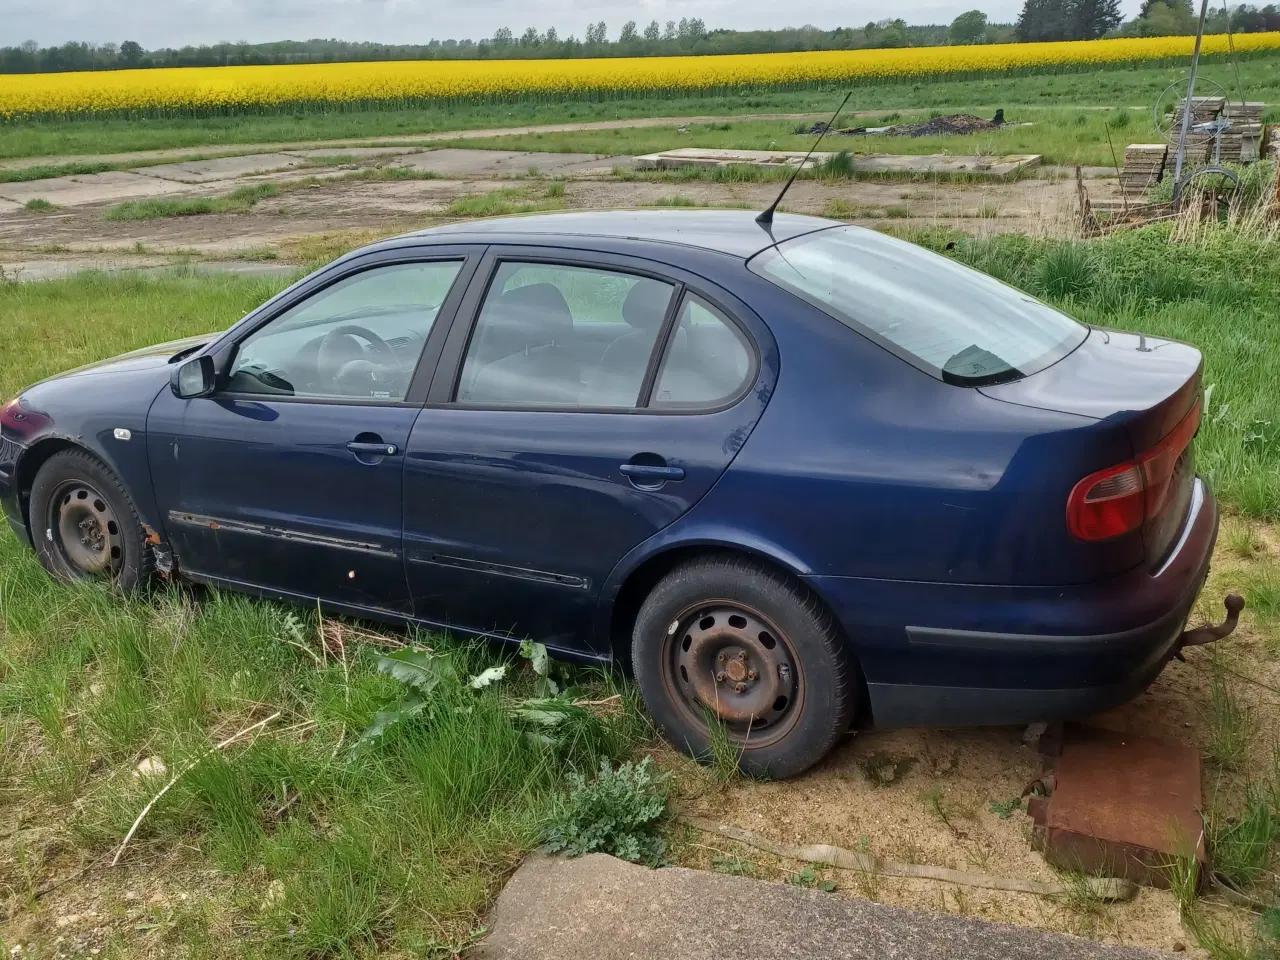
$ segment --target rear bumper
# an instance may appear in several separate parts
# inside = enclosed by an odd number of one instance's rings
[[[870,697],[872,720],[876,727],[1017,724],[1079,717],[1111,709],[1143,692],[1171,658],[1206,577],[1218,529],[1218,508],[1204,482],[1197,478],[1186,521],[1174,547],[1158,570],[1139,569],[1101,583],[1058,588],[1021,588],[913,583],[874,584],[842,578],[814,577],[810,582],[835,608],[857,650]],[[885,614],[897,610],[896,622]]]

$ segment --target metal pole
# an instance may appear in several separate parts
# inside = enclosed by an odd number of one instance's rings
[[[1208,7],[1209,0],[1202,1],[1189,81],[1175,162],[1174,181],[1174,204],[1176,208],[1178,197],[1178,184],[1180,183],[1185,154],[1186,142],[1191,122],[1192,102]]]

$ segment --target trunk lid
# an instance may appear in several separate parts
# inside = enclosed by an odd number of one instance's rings
[[[1013,382],[978,388],[983,394],[997,400],[1036,408],[1088,416],[1123,427],[1132,444],[1132,458],[1140,457],[1169,435],[1191,412],[1201,398],[1203,361],[1200,351],[1190,345],[1166,339],[1094,328],[1084,342],[1071,354],[1042,371]],[[1152,566],[1161,563],[1180,530],[1188,509],[1195,475],[1193,446],[1189,444],[1177,461],[1167,499],[1159,513],[1147,519],[1142,530],[1147,560]],[[1113,464],[1100,463],[1080,473],[1082,478],[1094,469],[1102,469]]]

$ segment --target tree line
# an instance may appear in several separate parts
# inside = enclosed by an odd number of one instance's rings
[[[908,25],[901,19],[885,19],[862,26],[823,30],[812,26],[760,31],[708,30],[701,18],[649,22],[645,27],[629,20],[614,35],[605,21],[588,24],[582,36],[560,37],[554,27],[541,32],[532,26],[518,34],[504,26],[487,39],[433,40],[425,44],[389,44],[321,39],[264,43],[229,43],[148,50],[132,39],[119,44],[76,42],[42,48],[33,41],[0,49],[0,74],[179,67],[347,62],[360,61],[675,56],[934,46],[962,44],[1096,39],[1105,36],[1157,36],[1195,33],[1198,14],[1187,0],[1144,0],[1139,16],[1124,24],[1117,0],[1026,0],[1016,24],[991,23],[980,9],[963,12],[949,25]],[[1218,9],[1209,15],[1206,28],[1211,33],[1280,31],[1280,5],[1256,6],[1243,4],[1228,12]]]
[[[0,47],[0,73],[30,73],[170,67],[315,63],[362,61],[669,56],[731,54],[944,45],[950,42],[948,25],[909,25],[900,19],[886,19],[861,26],[824,30],[813,26],[761,31],[709,30],[699,17],[643,25],[628,20],[615,34],[604,21],[588,24],[584,34],[561,37],[553,27],[541,32],[532,26],[518,34],[505,26],[486,39],[433,40],[424,44],[390,44],[319,39],[262,43],[228,43],[147,50],[135,41],[96,44],[77,41],[43,48],[31,40],[17,47]],[[1012,25],[992,26],[992,42],[1012,39]]]
[[[1195,34],[1198,22],[1198,7],[1193,9],[1193,0],[1144,0],[1138,16],[1125,24],[1120,11],[1119,0],[1024,0],[1024,5],[1014,29],[1018,41],[1031,42],[1095,39],[1110,36],[1158,36]],[[1212,9],[1206,19],[1206,33],[1257,32],[1280,30],[1280,7],[1273,3],[1261,8],[1245,3],[1230,10]]]

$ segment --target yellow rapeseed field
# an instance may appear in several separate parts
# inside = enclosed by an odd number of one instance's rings
[[[350,106],[456,101],[629,97],[846,83],[852,84],[972,74],[1044,72],[1190,56],[1192,37],[1160,37],[1071,42],[962,46],[721,56],[539,60],[421,61],[163,69],[8,76],[0,78],[0,117],[12,120],[39,116],[201,114],[277,111],[323,105]],[[1237,51],[1250,52],[1280,48],[1280,32],[1243,34],[1234,40]],[[1226,53],[1226,36],[1205,37],[1206,54]]]

